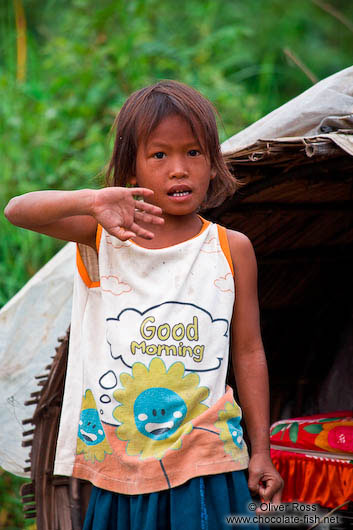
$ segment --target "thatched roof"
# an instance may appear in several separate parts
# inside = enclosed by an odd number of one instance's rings
[[[258,139],[282,139],[286,137],[310,137],[328,133],[338,129],[352,129],[353,125],[353,65],[317,83],[312,87],[243,130],[229,138],[222,146],[222,152],[233,154],[257,142]]]
[[[226,141],[222,146],[225,157],[231,169],[244,184],[235,194],[218,208],[205,212],[205,216],[249,236],[254,245],[259,267],[259,293],[262,333],[269,366],[272,400],[271,415],[272,421],[285,417],[323,411],[322,406],[329,410],[352,407],[351,378],[353,366],[348,330],[352,324],[353,274],[353,66],[320,82],[299,96]],[[331,398],[323,400],[323,394]]]
[[[207,212],[208,217],[247,234],[253,242],[260,265],[272,265],[270,277],[263,276],[260,301],[263,307],[277,307],[300,302],[321,263],[336,260],[352,260],[353,240],[353,66],[319,83],[304,93],[225,142],[222,147],[227,161],[234,173],[245,183],[234,196],[219,207]],[[289,286],[287,274],[283,275],[283,264],[293,268]],[[298,263],[311,264],[304,275]],[[288,133],[304,134],[288,137]],[[276,138],[270,135],[277,132]]]

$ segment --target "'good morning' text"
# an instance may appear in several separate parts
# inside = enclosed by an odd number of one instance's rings
[[[191,323],[185,325],[181,322],[171,326],[167,323],[160,324],[159,326],[154,325],[155,319],[153,316],[147,316],[140,325],[140,332],[142,341],[132,341],[130,345],[130,350],[133,355],[140,353],[149,355],[166,356],[176,356],[183,357],[190,356],[196,362],[201,362],[204,355],[205,346],[200,344],[194,345],[185,345],[183,341],[193,342],[199,340],[199,331],[198,318],[194,316]],[[171,339],[178,344],[164,344]],[[159,344],[145,342],[158,339]]]

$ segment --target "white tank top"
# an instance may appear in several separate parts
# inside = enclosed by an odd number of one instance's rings
[[[131,240],[124,242],[110,235],[99,226],[97,234],[98,261],[94,250],[84,245],[78,245],[77,270],[74,293],[68,368],[55,464],[55,474],[70,475],[91,481],[96,486],[113,491],[130,494],[148,493],[176,486],[195,476],[225,472],[246,468],[248,464],[248,455],[240,424],[241,410],[234,400],[232,388],[226,386],[231,321],[235,295],[232,263],[225,228],[203,220],[202,230],[193,238],[167,248],[145,249]]]

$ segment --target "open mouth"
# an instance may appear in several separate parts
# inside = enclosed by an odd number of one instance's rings
[[[167,428],[158,428],[160,429],[156,429],[150,432],[152,433],[150,434],[157,435],[163,434],[169,431],[171,429]]]
[[[180,186],[175,186],[171,187],[167,194],[172,197],[182,197],[190,195],[192,192],[190,188],[187,186],[184,185]]]
[[[85,440],[89,442],[92,442],[97,440],[97,436],[93,433],[89,433],[81,429],[80,431]]]
[[[191,191],[181,191],[183,192],[178,192],[168,193],[168,195],[175,197],[179,197],[186,196],[191,194]]]
[[[173,421],[166,421],[168,422],[158,423],[154,423],[150,422],[145,425],[145,430],[150,433],[154,435],[164,434],[165,433],[169,431],[173,426]]]

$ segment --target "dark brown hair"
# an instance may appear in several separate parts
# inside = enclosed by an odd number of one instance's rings
[[[216,111],[212,104],[196,90],[182,83],[170,80],[163,80],[135,92],[126,101],[115,120],[113,126],[116,130],[116,134],[113,152],[106,175],[106,186],[126,186],[130,178],[135,176],[135,166],[138,146],[140,142],[144,142],[163,119],[171,115],[179,115],[187,121],[194,135],[209,158],[212,169],[216,170],[216,177],[211,180],[206,197],[201,206],[202,209],[211,208],[221,204],[227,196],[232,195],[238,186],[237,180],[230,172],[224,160],[221,152],[215,115]]]

